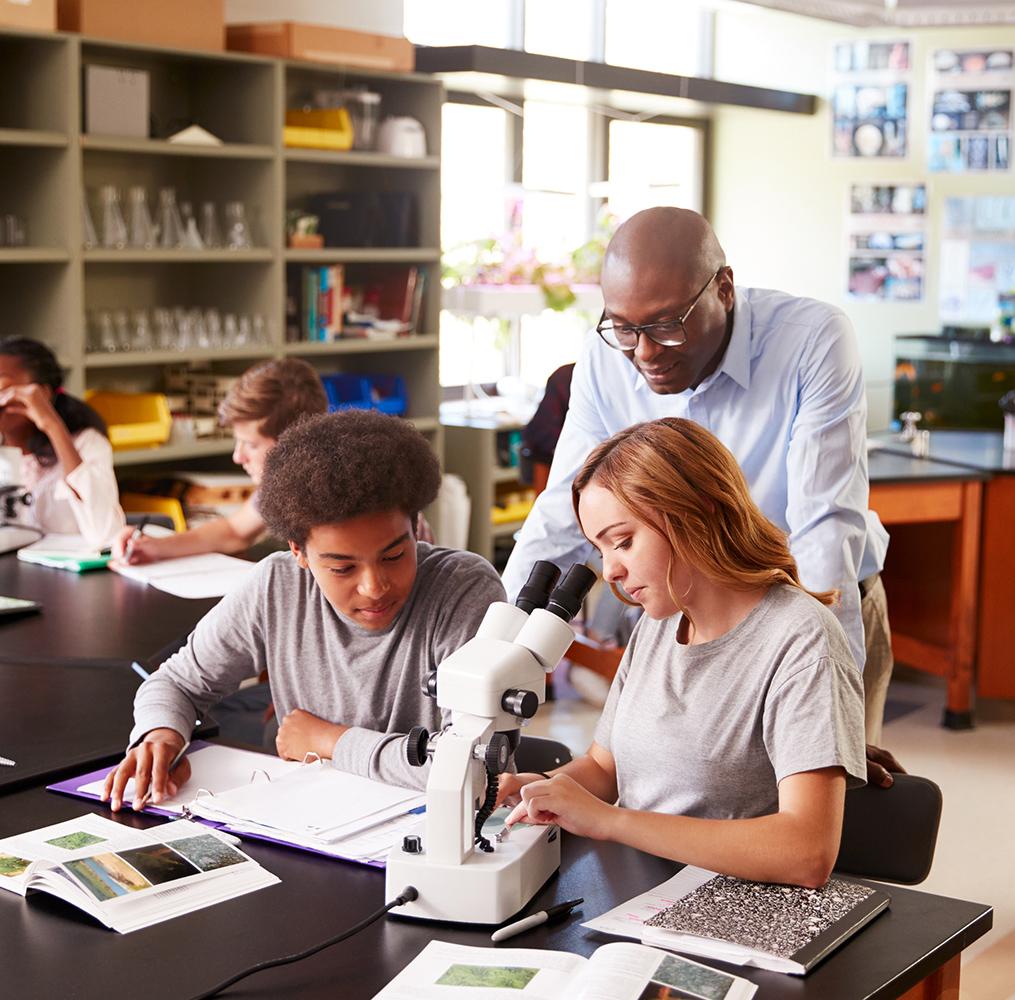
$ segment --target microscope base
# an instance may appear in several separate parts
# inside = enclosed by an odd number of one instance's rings
[[[397,909],[397,915],[417,919],[496,925],[502,923],[521,911],[560,866],[560,829],[555,826],[519,826],[489,854],[478,850],[471,853],[463,864],[455,865],[430,862],[425,854],[407,854],[397,845],[388,856],[386,875],[386,901],[392,900],[408,885],[415,886],[419,894],[418,899]]]
[[[32,528],[22,527],[15,524],[2,524],[0,528],[0,554],[18,549],[39,540],[41,534]]]

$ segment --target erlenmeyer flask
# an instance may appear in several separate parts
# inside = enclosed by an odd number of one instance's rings
[[[182,219],[177,205],[175,189],[167,187],[160,190],[160,219],[159,238],[160,246],[164,249],[177,249],[183,245],[184,231]]]
[[[204,246],[190,202],[182,202],[180,206],[181,216],[183,223],[183,235],[182,246],[189,250],[202,250]]]
[[[200,235],[205,248],[210,249],[217,249],[223,247],[223,242],[216,209],[213,202],[203,202],[201,209]]]
[[[152,249],[155,244],[155,229],[147,203],[147,193],[144,187],[134,186],[129,189],[129,240],[131,248],[144,249]]]
[[[106,185],[101,188],[100,194],[103,213],[103,225],[102,244],[104,248],[124,249],[127,244],[127,230],[121,209],[118,189],[112,185]]]

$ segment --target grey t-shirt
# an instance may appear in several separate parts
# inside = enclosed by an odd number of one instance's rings
[[[615,757],[620,804],[627,808],[714,819],[748,818],[778,812],[778,782],[788,775],[833,766],[845,768],[849,788],[864,783],[866,775],[862,681],[843,631],[833,613],[799,588],[777,583],[739,625],[713,641],[687,646],[675,641],[681,615],[659,621],[643,616],[635,629],[613,683],[594,739]]]
[[[423,676],[474,635],[490,603],[504,599],[504,590],[492,566],[477,555],[418,542],[418,572],[409,599],[394,622],[382,632],[365,629],[335,611],[318,588],[309,570],[302,570],[288,551],[264,558],[242,586],[219,602],[199,623],[183,649],[167,660],[137,692],[132,744],[153,728],[169,727],[188,737],[196,719],[247,679],[266,669],[278,718],[300,708],[328,721],[352,727],[336,743],[332,759],[336,768],[407,787],[424,787],[429,768],[410,768],[404,757],[404,735],[414,724],[436,730],[442,722],[436,703],[422,693]]]

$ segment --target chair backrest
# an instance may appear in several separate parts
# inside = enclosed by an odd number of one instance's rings
[[[613,681],[626,647],[603,647],[584,636],[577,636],[565,654],[565,659],[573,663],[587,668],[609,681]]]
[[[144,513],[132,511],[125,513],[126,521],[127,525],[134,526],[144,523],[159,526],[172,530],[176,530],[176,526],[173,519],[170,515],[162,513]]]
[[[514,756],[518,772],[546,772],[569,762],[573,759],[572,751],[564,744],[550,738],[522,735]]]
[[[869,785],[848,791],[846,795],[842,838],[835,870],[878,880],[911,885],[922,882],[930,872],[936,844],[942,805],[941,790],[929,779],[907,774],[895,774],[893,785],[887,789]]]

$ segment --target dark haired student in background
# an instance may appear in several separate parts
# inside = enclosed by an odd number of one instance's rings
[[[33,505],[21,509],[19,520],[46,533],[79,534],[98,548],[111,543],[125,524],[113,468],[112,451],[103,420],[89,405],[63,391],[63,371],[49,347],[30,338],[13,337],[0,340],[0,443],[22,450],[21,483],[33,493]]]

